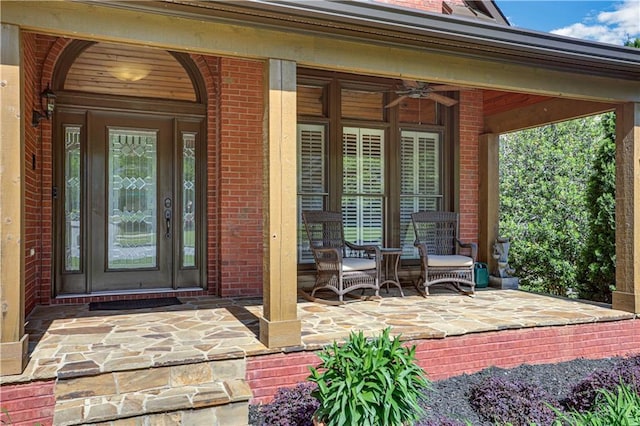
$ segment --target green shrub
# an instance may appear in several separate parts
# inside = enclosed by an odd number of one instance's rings
[[[378,337],[367,340],[361,331],[356,334],[352,332],[344,345],[340,346],[335,342],[318,354],[321,363],[317,369],[310,366],[311,374],[307,380],[316,383],[318,387],[312,394],[321,402],[315,417],[329,426],[346,425],[377,426],[413,424],[423,413],[418,401],[421,393],[431,385],[424,372],[415,362],[415,347],[408,348],[403,346],[397,336],[391,341],[388,328]]]
[[[593,170],[589,179],[586,193],[587,209],[589,216],[587,237],[578,266],[577,285],[579,297],[591,300],[611,303],[612,297],[612,292],[615,288],[615,182],[616,170],[615,153],[616,149],[615,138],[615,113],[609,113],[602,116],[603,137],[597,144],[596,157],[593,164]]]
[[[603,137],[600,116],[568,121],[500,136],[500,166],[499,170],[500,202],[500,235],[511,238],[512,243],[509,259],[510,266],[513,267],[523,289],[565,296],[576,284],[577,265],[585,243],[589,218],[585,194],[589,177],[592,173],[595,154],[594,141]]]
[[[640,395],[625,384],[620,384],[614,392],[604,389],[600,390],[597,398],[595,407],[592,411],[580,412],[574,410],[567,414],[556,411],[558,418],[555,425],[580,426],[636,426],[640,425]]]

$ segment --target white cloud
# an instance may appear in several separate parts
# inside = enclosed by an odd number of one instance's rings
[[[555,34],[613,44],[622,45],[629,38],[633,39],[640,38],[640,0],[624,0],[624,2],[616,5],[614,11],[610,12],[601,12],[596,16],[595,20],[591,17],[586,17],[582,22],[573,24],[569,26],[550,31]]]

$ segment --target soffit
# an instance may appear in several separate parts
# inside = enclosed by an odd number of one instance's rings
[[[75,60],[68,70],[64,84],[64,89],[79,92],[132,96],[190,101],[196,101],[196,95],[190,78],[184,69],[173,56],[166,51],[138,46],[118,45],[107,43],[96,43],[86,48]]]
[[[180,0],[165,1],[109,2],[101,5],[207,20],[231,22],[276,28],[280,30],[354,39],[371,43],[409,46],[428,51],[454,53],[461,55],[575,73],[640,80],[640,50],[621,46],[610,45],[510,27],[494,23],[362,1],[268,1],[262,0],[231,2]]]

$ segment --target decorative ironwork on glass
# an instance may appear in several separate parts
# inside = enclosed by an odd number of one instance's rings
[[[157,266],[157,141],[157,131],[149,131],[118,129],[109,129],[108,220],[108,268],[113,269],[126,269],[149,268]]]
[[[69,126],[65,128],[65,152],[64,165],[65,175],[64,180],[65,184],[64,193],[64,268],[65,272],[79,272],[81,269],[81,241],[82,237],[81,220],[81,160],[80,127],[76,126]]]
[[[196,228],[195,224],[196,200],[196,133],[184,133],[182,137],[183,148],[182,159],[182,216],[183,220],[182,243],[182,267],[192,267],[196,266],[195,259],[196,250],[195,237]]]

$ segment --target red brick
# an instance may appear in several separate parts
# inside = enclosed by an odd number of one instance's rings
[[[640,319],[616,322],[509,330],[451,337],[443,339],[405,342],[409,345],[415,345],[417,362],[427,373],[431,380],[439,380],[465,373],[472,373],[491,366],[510,368],[526,363],[533,364],[555,363],[583,357],[595,359],[616,356],[628,356],[640,354]],[[270,355],[249,358],[247,365],[247,380],[254,393],[254,402],[269,403],[279,386],[289,387],[306,379],[305,367],[318,364],[317,356],[311,352]],[[275,377],[279,373],[283,374],[282,378]]]

